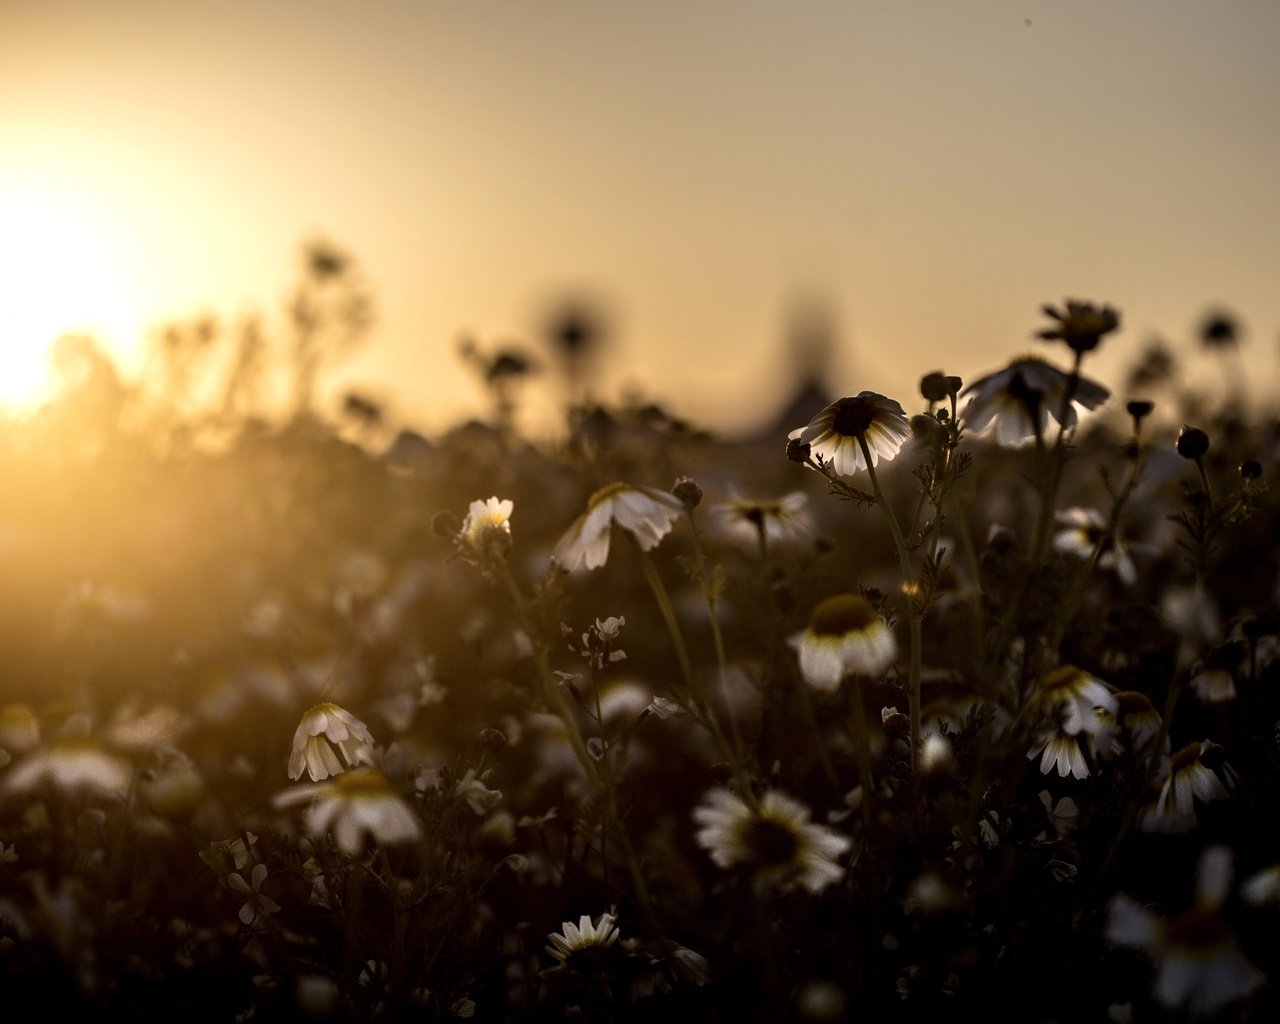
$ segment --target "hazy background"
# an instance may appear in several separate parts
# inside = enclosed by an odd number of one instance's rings
[[[784,402],[782,343],[799,305],[824,304],[838,333],[831,390],[881,389],[909,403],[919,373],[941,366],[970,378],[1030,346],[1041,302],[1076,296],[1112,302],[1125,312],[1125,330],[1098,364],[1116,369],[1156,332],[1182,343],[1209,307],[1221,303],[1244,318],[1258,387],[1270,386],[1280,331],[1280,5],[1271,0],[1057,0],[903,3],[700,0],[696,2],[181,2],[0,0],[0,400],[19,404],[37,386],[44,346],[67,327],[98,331],[127,371],[140,365],[149,324],[208,311],[230,320],[256,308],[276,318],[303,239],[320,234],[352,252],[377,294],[377,332],[336,377],[388,399],[399,417],[431,431],[484,408],[481,388],[455,355],[463,331],[487,345],[535,337],[549,306],[564,296],[591,295],[614,315],[606,393],[636,382],[693,420],[732,428],[762,418]]]

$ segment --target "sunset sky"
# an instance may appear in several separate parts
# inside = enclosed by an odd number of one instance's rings
[[[321,234],[352,252],[375,289],[379,317],[371,342],[342,366],[342,378],[390,400],[398,417],[431,431],[484,409],[483,396],[455,352],[462,331],[487,344],[534,336],[548,306],[563,295],[595,295],[616,317],[605,391],[612,397],[633,382],[698,422],[743,426],[783,403],[784,336],[797,301],[827,303],[840,331],[832,391],[881,390],[912,406],[919,374],[940,367],[970,379],[1032,346],[1041,303],[1076,296],[1115,303],[1126,323],[1097,368],[1108,379],[1155,333],[1184,344],[1208,308],[1221,304],[1242,316],[1261,382],[1274,382],[1280,315],[1280,8],[1273,0],[988,0],[889,4],[853,0],[632,2],[323,2],[0,0],[0,401],[17,402],[34,387],[44,347],[64,328],[98,331],[130,373],[139,368],[147,325],[208,311],[230,319],[256,308],[276,316],[303,239]]]

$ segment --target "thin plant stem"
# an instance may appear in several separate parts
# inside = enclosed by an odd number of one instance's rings
[[[907,610],[910,638],[909,686],[910,756],[913,776],[918,768],[918,743],[921,732],[921,657],[922,635],[921,618],[912,592],[914,584],[911,573],[909,551],[896,517],[879,484],[869,447],[864,437],[859,436],[858,441],[863,454],[876,501],[885,513],[898,555],[904,588],[907,592]]]
[[[869,743],[869,733],[862,693],[861,680],[859,675],[855,674],[849,677],[849,698],[855,733],[855,745],[860,785],[862,789],[862,812],[865,825],[870,828],[872,820],[871,815],[872,783]]]
[[[744,767],[726,738],[711,707],[697,688],[687,647],[667,589],[647,552],[632,538],[641,568],[669,634],[681,669],[687,698],[696,710],[698,719],[709,731],[726,761],[731,767],[742,791],[743,797],[754,810],[758,810],[758,803]]]

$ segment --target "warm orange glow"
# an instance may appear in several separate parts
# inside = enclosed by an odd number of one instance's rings
[[[115,254],[116,247],[103,219],[71,197],[60,196],[47,189],[0,182],[0,406],[19,408],[38,404],[54,385],[48,355],[52,343],[63,333],[80,330],[111,340],[124,339],[136,329],[137,309]]]

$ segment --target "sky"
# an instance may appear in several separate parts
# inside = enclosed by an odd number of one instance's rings
[[[1270,0],[992,0],[886,3],[839,0],[443,2],[0,0],[0,402],[29,394],[47,344],[63,329],[95,331],[128,373],[141,368],[149,333],[168,318],[278,312],[305,238],[326,237],[354,254],[376,295],[376,330],[330,383],[363,388],[421,430],[438,430],[487,408],[474,373],[456,357],[463,333],[487,347],[535,336],[556,302],[585,294],[610,312],[612,347],[600,390],[608,398],[635,386],[694,421],[733,430],[767,419],[788,397],[787,338],[797,307],[817,303],[829,311],[837,342],[828,375],[831,392],[883,391],[913,408],[919,375],[938,368],[972,379],[1035,347],[1041,304],[1076,297],[1115,304],[1126,326],[1098,357],[1096,374],[1113,381],[1152,335],[1184,343],[1209,308],[1224,306],[1242,317],[1261,381],[1272,381],[1280,332],[1280,5]]]

